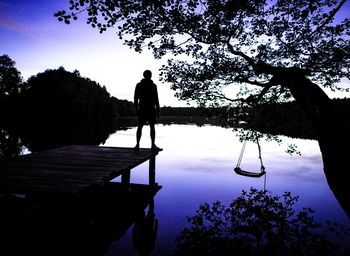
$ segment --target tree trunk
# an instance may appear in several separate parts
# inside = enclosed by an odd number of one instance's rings
[[[348,189],[349,185],[346,179],[347,172],[350,172],[349,160],[350,156],[349,152],[350,134],[347,128],[339,115],[337,110],[330,99],[321,88],[303,75],[289,70],[279,76],[281,84],[289,88],[294,98],[305,112],[310,119],[315,133],[317,137],[322,155],[325,175],[328,183],[335,197],[350,219],[350,201],[349,196],[350,194]]]

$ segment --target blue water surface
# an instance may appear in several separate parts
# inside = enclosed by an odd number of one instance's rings
[[[283,143],[261,141],[262,157],[267,174],[259,178],[251,178],[237,175],[233,170],[236,165],[242,148],[242,144],[232,129],[207,125],[201,127],[194,125],[156,125],[156,144],[164,150],[156,157],[156,180],[162,187],[155,197],[155,214],[159,224],[156,243],[152,255],[166,255],[172,252],[175,243],[175,239],[180,233],[183,228],[188,227],[186,216],[193,216],[200,205],[206,202],[211,203],[218,200],[227,205],[244,190],[248,191],[252,187],[259,189],[264,189],[264,187],[274,195],[281,195],[286,191],[290,191],[295,196],[300,196],[296,205],[296,210],[306,207],[310,207],[315,210],[315,217],[317,221],[322,222],[330,220],[350,226],[350,221],[334,197],[327,183],[323,170],[322,158],[317,141],[296,139],[281,137]],[[121,239],[112,243],[107,255],[137,255],[132,242],[132,226]],[[103,146],[134,147],[136,127],[112,134]],[[242,170],[260,171],[260,164],[257,145],[252,143],[248,142],[245,149],[241,165]],[[132,170],[130,182],[148,184],[148,161]],[[149,126],[143,128],[143,135],[141,141],[141,147],[150,147]],[[286,151],[288,143],[296,144],[301,155],[289,155]]]

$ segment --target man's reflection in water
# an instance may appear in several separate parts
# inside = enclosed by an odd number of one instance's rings
[[[132,236],[134,249],[137,251],[140,256],[147,256],[151,255],[152,251],[154,250],[157,233],[158,227],[158,221],[155,217],[154,210],[154,199],[152,198],[148,208],[148,212],[145,216],[145,210],[141,211],[137,217],[134,225],[133,230]]]

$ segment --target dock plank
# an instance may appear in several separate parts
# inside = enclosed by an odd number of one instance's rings
[[[33,192],[38,193],[78,193],[92,186],[98,185],[102,185],[114,178],[156,156],[159,151],[153,151],[149,149],[141,149],[137,152],[131,148],[119,147],[105,147],[86,145],[71,145],[41,152],[9,158],[0,158],[0,193],[22,193],[29,194]]]

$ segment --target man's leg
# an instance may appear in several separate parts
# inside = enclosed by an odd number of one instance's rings
[[[154,150],[161,150],[161,148],[160,148],[155,145],[155,124],[150,124],[150,133],[152,144],[151,149]]]
[[[154,124],[150,124],[150,134],[152,145],[153,148],[155,145],[155,126]]]
[[[139,123],[138,126],[136,134],[137,145],[136,143],[135,149],[139,149],[140,140],[142,135],[142,133],[143,123]]]

